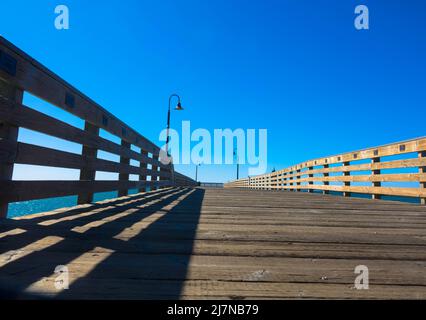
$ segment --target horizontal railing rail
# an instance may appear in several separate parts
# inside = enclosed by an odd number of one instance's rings
[[[373,199],[379,199],[382,195],[391,196],[414,197],[420,199],[421,203],[425,205],[426,191],[426,137],[399,142],[377,147],[307,161],[275,172],[237,180],[225,184],[225,188],[245,188],[265,190],[282,190],[299,191],[306,190],[310,192],[318,190],[326,194],[331,191],[342,192],[344,196],[349,196],[353,193],[370,194]],[[404,183],[415,183],[415,186],[385,186],[381,183],[389,183],[387,182]],[[353,185],[356,183],[371,183],[371,185]],[[410,173],[403,172],[407,168],[412,168]],[[404,155],[404,159],[394,159],[400,155]]]
[[[169,186],[196,186],[195,181],[174,171],[173,164],[163,164],[160,160],[160,148],[42,65],[2,37],[0,37],[0,217],[6,217],[9,202],[23,201],[70,195],[78,195],[78,204],[93,202],[93,193],[117,190],[119,196],[127,195],[130,188],[145,191],[147,187],[152,189]],[[35,165],[80,170],[80,179],[76,181],[12,181],[14,164]],[[20,127],[82,145],[82,154],[77,154],[28,143],[17,141]],[[84,129],[78,128],[27,106],[22,104],[24,91],[29,93],[84,120]],[[118,181],[96,181],[95,176],[97,171],[118,173]],[[98,151],[103,151],[120,156],[120,162],[101,159],[97,156]],[[104,138],[99,135],[100,128],[121,139],[120,145]],[[129,181],[129,175],[139,175],[139,181]],[[139,166],[131,164],[131,159],[139,162]],[[141,151],[133,151],[132,145]]]

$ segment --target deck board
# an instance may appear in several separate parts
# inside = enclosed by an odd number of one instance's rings
[[[426,298],[426,210],[424,206],[397,202],[340,197],[316,194],[232,189],[207,189],[169,188],[110,200],[95,204],[61,209],[51,212],[2,221],[0,225],[0,283],[12,290],[20,297],[29,298],[44,296],[62,299],[82,298],[93,299],[203,299],[209,298],[242,299],[332,298],[337,299],[360,298]],[[370,290],[356,290],[354,286],[354,268],[358,265],[369,266]],[[61,291],[54,287],[55,276],[54,270],[57,265],[67,265],[70,272],[70,289]]]

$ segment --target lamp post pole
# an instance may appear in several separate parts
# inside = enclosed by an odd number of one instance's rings
[[[168,148],[168,146],[170,139],[169,133],[170,129],[170,122],[171,106],[171,102],[173,97],[175,97],[178,99],[178,103],[175,109],[176,110],[183,110],[182,106],[181,105],[181,101],[180,96],[176,94],[173,94],[169,96],[168,112],[167,117],[167,122],[166,141],[166,152],[167,156],[169,155]]]
[[[198,167],[202,165],[200,164],[196,164],[196,170],[195,181],[198,182]]]
[[[238,157],[237,160],[237,181],[239,178],[239,168]]]
[[[239,158],[237,152],[237,148],[235,148],[234,151],[234,155],[236,156],[237,166],[237,181],[239,178]]]

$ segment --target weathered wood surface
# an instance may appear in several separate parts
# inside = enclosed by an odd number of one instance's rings
[[[12,179],[14,166],[13,165],[13,160],[9,157],[4,157],[4,150],[7,145],[8,150],[13,150],[11,151],[16,153],[19,128],[5,121],[0,118],[0,180],[8,180]],[[11,101],[19,103],[22,101],[23,95],[23,91],[5,82],[0,79],[0,96],[10,100]],[[0,197],[0,217],[6,216],[8,208],[8,203]]]
[[[426,299],[426,207],[387,201],[338,197],[318,194],[232,189],[212,189],[168,188],[77,207],[2,221],[0,225],[0,281],[22,297],[24,293],[66,299],[72,298],[95,299],[136,299],[169,298],[194,299],[219,298],[232,299],[337,298],[379,298]],[[57,265],[65,265],[69,268],[70,289],[57,291],[54,285],[55,277],[54,270]],[[354,286],[356,265],[366,265],[369,269],[370,290],[356,290]]]

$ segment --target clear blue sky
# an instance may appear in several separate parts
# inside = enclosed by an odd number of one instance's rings
[[[239,1],[232,0],[178,1],[110,1],[2,1],[1,34],[109,110],[125,122],[155,142],[166,121],[167,100],[170,93],[177,92],[182,96],[185,112],[173,114],[173,124],[189,119],[193,128],[244,128],[268,128],[268,152],[269,168],[280,168],[309,159],[425,135],[426,103],[426,1],[321,0]],[[203,166],[199,177],[204,181],[225,181],[235,177],[235,166]],[[370,31],[357,31],[353,26],[355,5],[366,4],[370,10]],[[63,3],[70,8],[70,30],[59,31],[54,28],[54,7]],[[193,166],[178,166],[178,171],[193,175],[195,170]],[[45,137],[28,136],[35,141]],[[242,176],[246,174],[248,168],[242,167]],[[56,114],[55,108],[48,110]],[[58,116],[65,116],[58,110]]]

